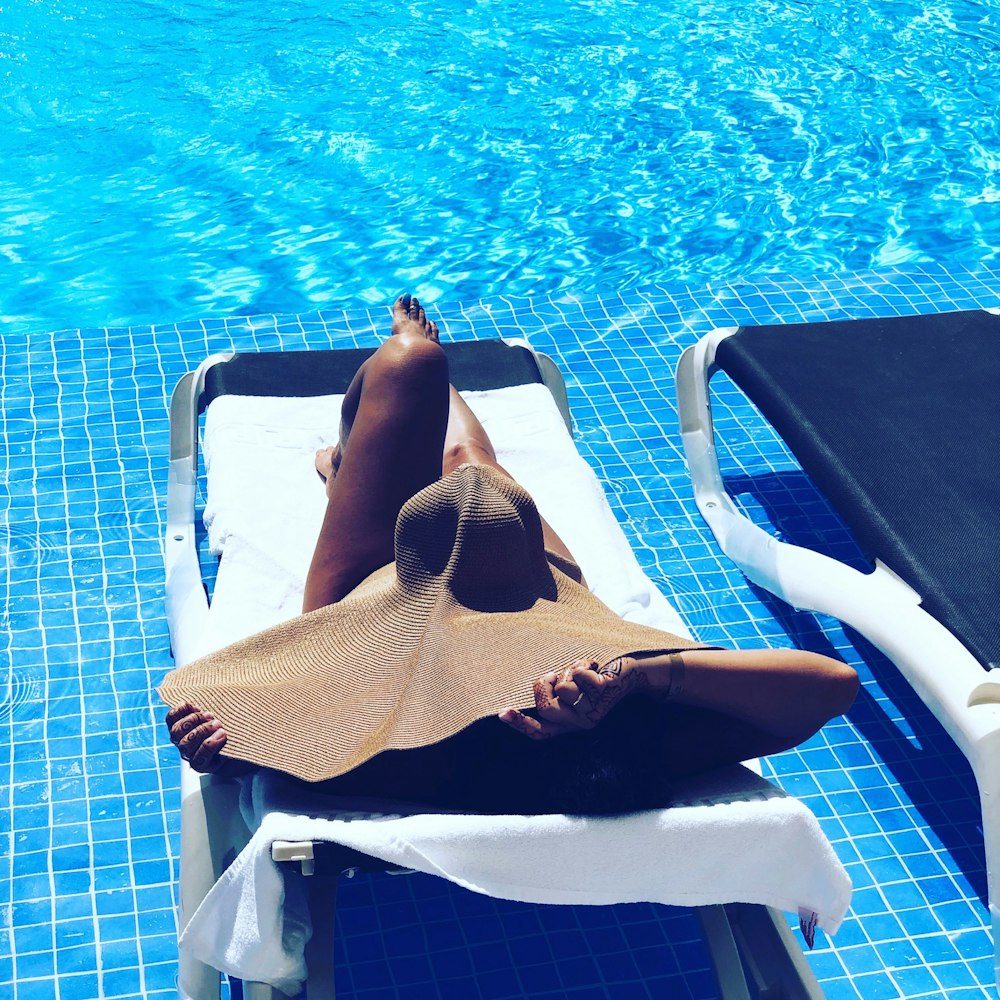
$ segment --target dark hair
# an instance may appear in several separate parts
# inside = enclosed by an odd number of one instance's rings
[[[656,703],[645,699],[629,699],[619,704],[595,729],[532,742],[494,718],[480,720],[455,738],[462,753],[449,796],[454,807],[489,813],[520,814],[564,813],[590,815],[612,815],[669,804],[670,786],[664,765],[664,713]]]
[[[666,709],[649,699],[627,698],[593,729],[540,741],[529,740],[494,717],[484,718],[441,742],[416,749],[385,751],[345,775],[320,784],[332,794],[405,801],[426,807],[497,814],[531,814],[564,813],[586,815],[611,815],[668,805],[671,791],[665,757]]]

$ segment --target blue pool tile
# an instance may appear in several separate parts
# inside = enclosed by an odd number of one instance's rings
[[[30,924],[13,927],[13,938],[15,953],[21,955],[49,950],[53,943],[53,925],[46,920],[46,923]],[[49,917],[50,913],[45,913],[44,917]]]
[[[17,1000],[56,1000],[57,992],[54,978],[48,977],[41,978],[23,979],[18,982],[17,989]]]
[[[890,974],[882,972],[856,976],[853,982],[853,986],[864,1000],[897,1000],[900,996],[898,989]]]
[[[56,927],[56,948],[64,949],[74,946],[95,944],[95,932],[93,919],[69,919],[60,921]]]
[[[899,990],[899,996],[904,998],[923,997],[938,997],[943,996],[943,987],[931,970],[924,966],[904,968],[893,968],[891,975]]]
[[[56,961],[57,971],[59,975],[84,972],[96,969],[97,965],[97,949],[93,943],[86,944],[73,944],[61,947],[56,952]]]
[[[91,346],[85,334],[28,337],[19,372],[4,387],[10,524],[7,600],[10,653],[26,695],[7,717],[0,699],[0,765],[9,777],[0,805],[15,846],[0,879],[13,924],[8,956],[0,943],[0,995],[19,977],[16,998],[168,997],[175,991],[173,855],[178,842],[177,770],[158,726],[152,686],[170,660],[162,611],[161,531],[168,436],[166,401],[172,382],[216,345],[255,349],[375,342],[367,310],[296,317],[266,316],[100,332]],[[581,453],[609,486],[609,501],[647,568],[707,641],[794,644],[840,653],[862,671],[866,692],[846,719],[836,721],[798,752],[773,758],[766,771],[812,806],[858,884],[853,912],[839,936],[808,957],[828,997],[994,996],[977,794],[965,761],[895,672],[827,618],[788,611],[762,599],[719,553],[694,509],[678,442],[672,372],[681,348],[715,323],[894,314],[1000,302],[1000,275],[990,268],[944,270],[930,265],[871,274],[639,289],[608,296],[512,299],[444,308],[445,328],[455,335],[525,334],[567,370]],[[679,920],[654,906],[597,911],[507,906],[425,880],[359,879],[342,887],[337,952],[342,997],[400,997],[425,987],[437,996],[524,996],[533,982],[539,996],[714,997],[704,949],[689,913]],[[797,522],[839,551],[853,547],[772,434],[731,389],[719,422],[731,439],[726,475],[740,479],[741,501],[761,523],[781,524],[780,510],[798,505]],[[770,466],[783,471],[773,488],[756,490],[753,484]],[[562,977],[562,954],[578,950],[581,964]],[[544,961],[529,945],[546,941]]]
[[[102,971],[100,978],[101,988],[105,996],[112,997],[142,996],[142,988],[137,969],[113,969],[108,971]]]
[[[137,967],[139,955],[137,942],[133,939],[104,942],[101,947],[101,962],[103,970],[130,969]]]

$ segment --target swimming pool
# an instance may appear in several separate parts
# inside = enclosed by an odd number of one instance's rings
[[[195,0],[13,0],[0,28],[0,318],[6,333],[382,303],[405,287],[430,300],[468,301],[496,294],[580,294],[673,281],[734,280],[764,271],[803,274],[937,261],[990,262],[1000,257],[999,134],[994,94],[1000,89],[1000,13],[993,3],[952,0],[834,3],[824,0],[775,0],[755,5],[687,0],[658,5],[624,0],[555,0],[543,5],[413,0],[405,5],[287,0],[262,7]]]
[[[536,5],[529,14],[494,2],[387,10],[301,1],[239,12],[191,2],[13,1],[0,19],[0,321],[6,338],[2,375],[0,650],[0,993],[21,1000],[144,1000],[176,996],[177,769],[153,690],[170,664],[162,588],[168,393],[177,377],[214,350],[370,345],[379,304],[404,285],[440,302],[449,337],[517,332],[553,355],[568,376],[581,450],[600,475],[645,567],[705,641],[790,643],[839,652],[865,672],[865,691],[849,718],[766,767],[815,811],[855,881],[854,913],[834,942],[822,941],[808,959],[831,1000],[995,998],[978,799],[966,761],[905,683],[839,625],[775,605],[749,586],[715,550],[690,498],[673,410],[671,371],[681,348],[709,326],[1000,305],[997,228],[989,213],[996,153],[996,13],[983,3],[863,4],[672,5],[669,18],[628,3]],[[710,997],[714,991],[694,921],[686,911],[520,907],[442,888],[435,880],[382,877],[343,885],[337,969],[344,997]],[[749,443],[726,471],[739,479],[765,440],[752,412],[733,407]],[[759,271],[859,271],[875,263],[880,273],[743,281]],[[904,265],[948,257],[971,266]],[[823,108],[837,109],[831,124],[814,132]],[[219,315],[284,312],[223,323]],[[138,324],[128,331],[91,328],[109,322]],[[718,280],[678,286],[685,275]],[[81,335],[40,332],[82,326]]]

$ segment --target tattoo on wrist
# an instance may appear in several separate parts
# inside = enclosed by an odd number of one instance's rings
[[[685,666],[680,652],[673,652],[665,654],[661,651],[641,651],[628,656],[621,657],[609,664],[606,670],[610,670],[612,666],[617,665],[618,672],[625,671],[625,662],[631,660],[633,669],[624,672],[623,680],[628,686],[627,691],[642,689],[660,700],[676,700],[680,695],[684,684]],[[665,683],[660,675],[654,684],[645,670],[641,669],[641,665],[644,660],[661,659],[666,655]]]

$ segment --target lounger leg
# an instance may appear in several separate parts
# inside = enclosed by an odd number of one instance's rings
[[[823,993],[805,957],[802,947],[782,913],[770,907],[743,903],[729,903],[725,907],[744,959],[757,986],[757,997],[787,1000],[822,1000]]]
[[[308,1000],[334,1000],[335,994],[334,973],[334,949],[336,894],[339,875],[339,870],[334,870],[330,875],[315,874],[312,868],[311,845],[289,844],[293,847],[309,846],[308,863],[304,862],[303,866],[309,873],[302,876],[306,878],[306,894],[312,931],[305,950],[305,962],[308,976],[302,995]],[[294,1000],[270,985],[257,982],[243,982],[243,992],[245,1000]]]
[[[990,908],[992,920],[992,932],[994,944],[994,973],[995,983],[998,993],[1000,993],[1000,943],[1000,905],[991,901]]]
[[[335,996],[334,967],[334,951],[336,900],[339,872],[327,874],[316,874],[307,877],[309,909],[312,926],[312,934],[306,947],[305,958],[308,975],[306,995],[309,1000],[332,1000]]]
[[[988,900],[992,929],[994,952],[994,976],[998,991],[1000,993],[1000,733],[993,733],[977,747],[978,759],[974,764],[981,803],[987,876]]]
[[[750,1000],[749,993],[738,950],[725,909],[722,905],[704,905],[695,909],[710,956],[722,1000]]]
[[[822,1000],[823,993],[783,915],[771,908],[758,904],[730,903],[723,906],[707,906],[696,909],[714,965],[721,996],[726,1000],[746,1000],[750,997],[744,966],[752,978],[755,986],[754,996],[762,1000]]]
[[[181,931],[199,904],[221,875],[225,867],[246,842],[248,835],[239,811],[239,786],[234,782],[215,779],[197,774],[187,767],[183,767],[181,782],[181,847],[178,924]],[[220,993],[220,973],[181,950],[179,954],[178,993],[181,1000],[218,1000]]]

